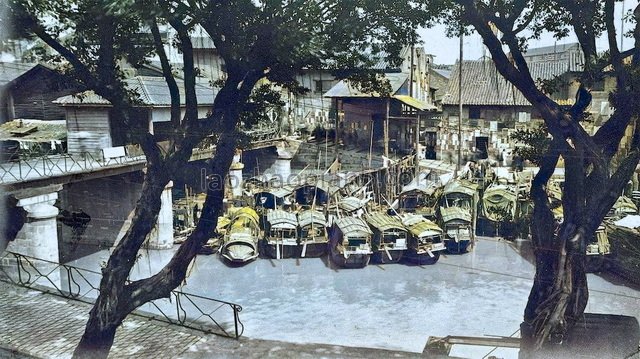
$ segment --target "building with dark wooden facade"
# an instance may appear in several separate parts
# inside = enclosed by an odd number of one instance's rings
[[[16,119],[59,120],[65,120],[65,111],[58,105],[52,102],[57,98],[80,91],[82,88],[78,83],[62,73],[45,64],[11,63],[0,63],[0,123]]]

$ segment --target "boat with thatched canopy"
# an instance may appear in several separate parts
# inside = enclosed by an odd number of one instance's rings
[[[435,264],[439,259],[440,253],[446,249],[443,239],[443,230],[435,223],[419,215],[413,214],[402,214],[401,218],[403,226],[407,229],[409,234],[408,243],[408,247],[405,255],[405,259],[410,262],[421,265],[428,265]]]
[[[439,218],[441,226],[445,233],[444,240],[448,252],[456,254],[466,253],[475,239],[476,209],[478,201],[477,185],[471,182],[460,179],[453,179],[445,185],[439,209]]]
[[[407,248],[407,230],[402,224],[399,219],[382,212],[375,212],[364,216],[365,220],[372,230],[373,234],[371,242],[372,252],[373,250],[372,258],[375,263],[396,263],[400,261]]]
[[[369,263],[372,252],[371,247],[371,240],[372,232],[364,220],[354,217],[343,217],[335,220],[329,234],[330,257],[333,263],[341,267],[350,268],[358,268],[365,267]]]
[[[424,180],[417,184],[413,182],[403,187],[401,192],[398,196],[397,201],[397,205],[395,202],[392,206],[397,209],[397,213],[414,213],[423,216],[428,219],[432,220],[436,220],[436,216],[439,200],[443,192],[443,185],[438,181],[428,181]]]
[[[298,212],[298,240],[301,246],[298,256],[302,258],[309,257],[320,257],[327,253],[328,243],[328,239],[326,227],[326,219],[323,213],[317,210],[311,209]]]
[[[238,208],[231,208],[228,213],[229,223],[226,228],[226,232],[222,246],[220,248],[220,255],[228,264],[237,265],[243,265],[257,258],[259,254],[258,247],[258,242],[260,235],[260,231],[257,214],[251,207],[242,207]]]
[[[298,237],[298,221],[295,213],[279,209],[269,209],[266,214],[266,219],[264,231],[264,246],[265,254],[272,258],[278,259],[295,257],[297,252],[297,248],[299,244]]]

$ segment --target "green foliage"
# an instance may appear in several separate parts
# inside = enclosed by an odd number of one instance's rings
[[[268,84],[263,84],[255,88],[250,99],[244,106],[241,116],[240,121],[244,129],[250,129],[257,125],[272,127],[277,126],[278,116],[272,115],[281,113],[285,103],[282,99],[280,92],[275,90]]]
[[[540,165],[543,157],[549,148],[552,139],[549,134],[548,130],[545,125],[540,125],[539,127],[530,129],[518,130],[511,134],[510,138],[515,141],[524,145],[516,148],[515,152],[523,158],[523,159],[528,160],[537,165]]]

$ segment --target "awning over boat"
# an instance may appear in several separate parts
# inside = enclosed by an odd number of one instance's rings
[[[307,210],[298,213],[298,222],[300,227],[305,227],[312,224],[312,223],[318,225],[326,226],[326,219],[323,213],[319,211],[315,210]]]
[[[442,229],[437,225],[431,221],[419,215],[411,214],[406,214],[402,216],[402,224],[408,229],[410,233],[417,237],[426,237],[431,236],[438,235],[443,233]]]
[[[413,192],[418,192],[430,195],[434,194],[438,189],[442,187],[442,186],[435,182],[430,182],[428,183],[422,183],[418,185],[411,183],[403,187],[400,195],[404,195]]]
[[[632,229],[639,228],[640,228],[640,215],[629,215],[619,220],[614,222],[614,224],[618,226]]]
[[[454,180],[450,181],[445,185],[444,192],[445,195],[451,193],[460,193],[465,194],[472,197],[476,195],[478,186],[471,182],[465,180],[461,180],[457,179],[459,180]]]
[[[354,237],[363,236],[367,237],[373,234],[369,227],[364,220],[354,217],[343,217],[335,221],[335,224],[345,237]]]
[[[256,212],[252,208],[246,207],[239,208],[234,208],[230,210],[229,218],[232,223],[231,226],[234,227],[252,227],[257,228],[258,224],[259,218]]]
[[[515,219],[517,199],[516,190],[515,186],[503,185],[492,185],[484,191],[482,202],[484,214],[489,220],[498,221],[503,220],[502,215],[509,214],[511,215],[511,220]]]
[[[269,210],[267,213],[267,220],[272,228],[285,229],[297,229],[298,221],[295,213],[290,212],[278,209],[273,210]]]
[[[472,218],[471,211],[467,209],[458,207],[440,207],[441,216],[444,223],[450,222],[455,220],[459,220],[470,223]]]
[[[365,221],[372,227],[376,229],[381,232],[386,231],[393,229],[401,230],[406,232],[406,230],[398,218],[394,217],[382,212],[376,212],[364,216]]]
[[[304,205],[312,205],[315,201],[315,204],[326,204],[331,196],[339,190],[339,187],[333,185],[327,181],[310,179],[295,189],[295,199],[297,203]]]
[[[366,204],[366,200],[362,200],[356,197],[345,197],[338,202],[338,207],[343,210],[347,212],[353,212],[361,208]]]
[[[284,204],[286,197],[292,194],[292,189],[287,187],[280,187],[278,188],[274,188],[267,190],[261,191],[254,194],[255,205],[260,207],[269,208],[276,208],[276,206]]]

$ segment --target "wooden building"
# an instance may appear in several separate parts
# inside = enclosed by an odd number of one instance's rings
[[[337,119],[338,137],[340,142],[362,148],[383,149],[385,157],[394,154],[402,155],[415,151],[417,137],[423,146],[435,141],[436,131],[437,107],[432,103],[436,89],[430,87],[430,66],[433,56],[425,54],[423,48],[415,48],[412,56],[410,48],[406,48],[402,55],[403,62],[399,67],[375,68],[384,72],[384,80],[388,81],[391,91],[389,95],[362,92],[357,86],[346,80],[340,81],[324,95],[333,100],[338,114]],[[419,125],[419,134],[415,131]]]
[[[101,149],[126,145],[126,129],[117,127],[110,119],[110,113],[111,103],[89,90],[80,94],[64,96],[53,101],[64,109],[67,125],[68,153],[99,153]],[[170,127],[170,110],[171,102],[168,88],[164,79],[159,77],[135,76],[125,80],[126,87],[136,91],[142,104],[139,107],[139,118],[147,124],[150,133],[156,134],[159,141],[163,140],[162,132],[166,133]],[[200,119],[205,117],[212,107],[216,92],[213,88],[205,85],[197,85],[196,90],[198,101],[198,111]],[[177,81],[182,101],[184,103],[184,85],[183,81]]]
[[[64,110],[52,102],[59,97],[78,92],[82,87],[69,77],[45,64],[19,63],[0,63],[0,123],[18,119],[55,120],[64,120],[65,116]]]

